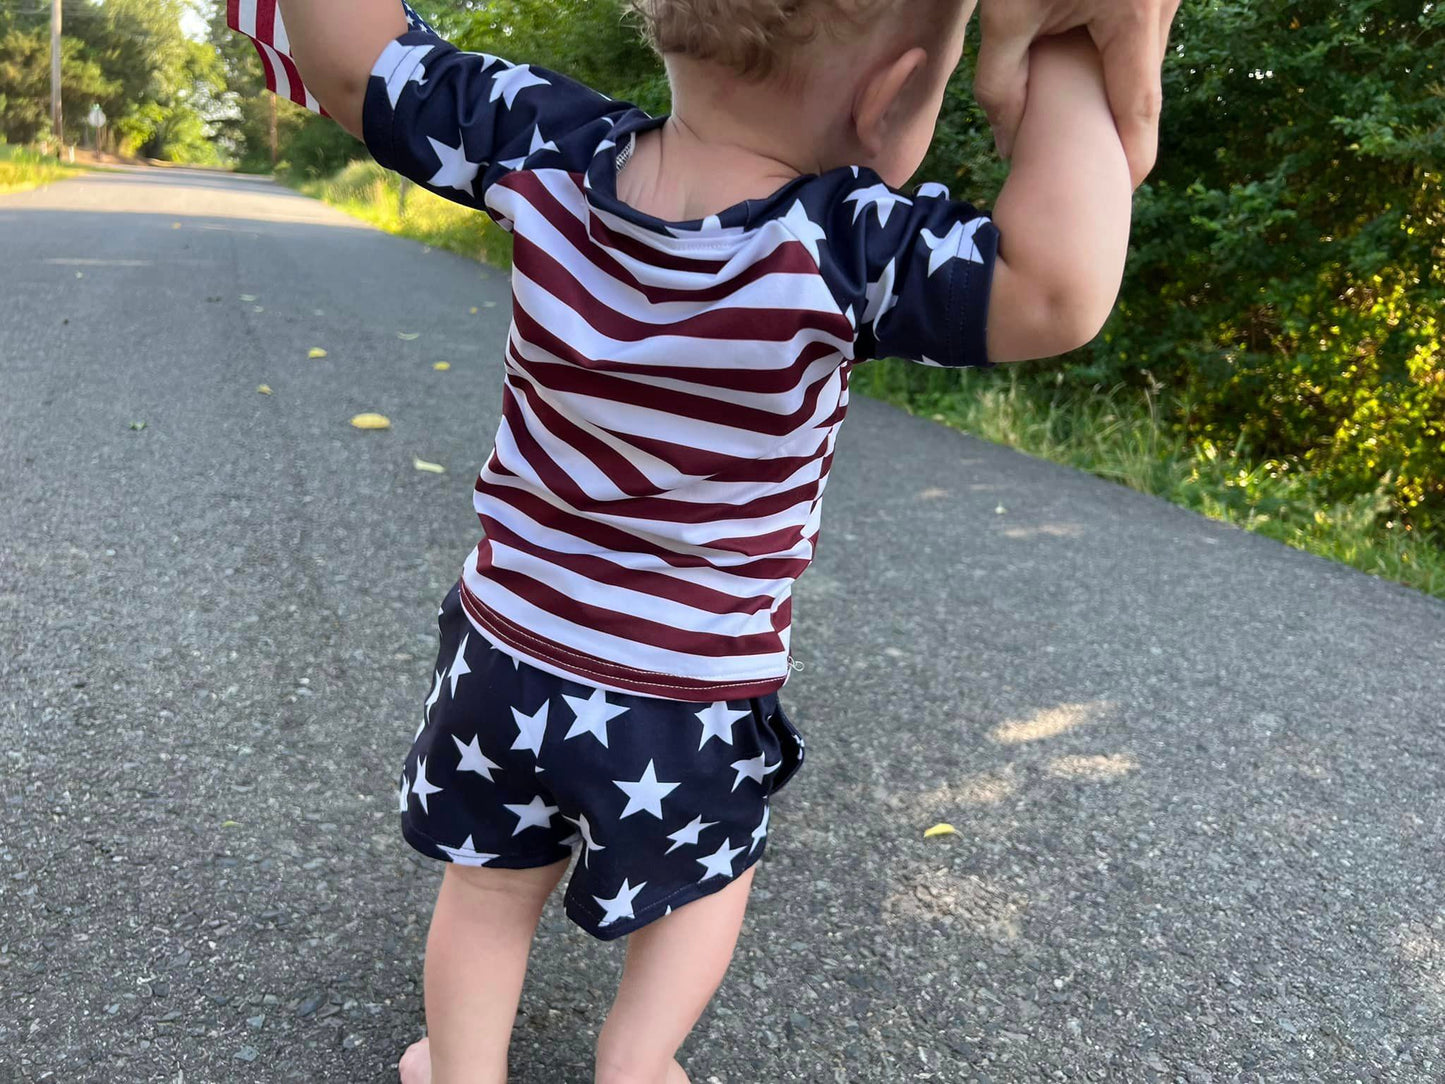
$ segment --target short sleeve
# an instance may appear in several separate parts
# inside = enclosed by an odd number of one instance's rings
[[[987,316],[1000,234],[990,218],[968,203],[952,200],[942,185],[923,185],[912,197],[890,188],[872,171],[859,170],[849,183],[831,193],[825,217],[835,296],[852,309],[858,331],[856,360],[893,356],[940,367],[996,367],[987,357]]]
[[[388,44],[372,68],[362,112],[365,145],[378,163],[455,202],[483,210],[486,190],[508,172],[528,168],[584,169],[612,123],[606,119],[632,109],[557,73],[524,64],[513,64],[485,54],[464,52],[427,30],[412,30]]]

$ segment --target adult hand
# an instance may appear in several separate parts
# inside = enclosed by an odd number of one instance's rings
[[[1153,168],[1157,155],[1159,119],[1162,101],[1161,71],[1169,33],[1181,0],[980,0],[981,45],[974,93],[992,124],[999,153],[1008,158],[1026,105],[1030,46],[1036,38],[1085,26],[1102,54],[1109,102],[1127,156],[1134,185],[1138,186]]]

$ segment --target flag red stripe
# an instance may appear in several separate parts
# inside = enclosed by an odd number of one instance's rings
[[[277,0],[257,0],[257,39],[268,45],[275,46],[275,34],[274,30],[277,8]]]

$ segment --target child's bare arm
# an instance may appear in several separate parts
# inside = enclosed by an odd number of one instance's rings
[[[1036,42],[1031,59],[1029,98],[1015,146],[1011,172],[992,213],[1001,236],[988,317],[988,355],[996,363],[1055,356],[1084,345],[1097,335],[1116,302],[1126,257],[1132,205],[1132,183],[1127,159],[1107,101],[1101,58],[1087,33],[1082,30]]]
[[[295,61],[305,84],[331,116],[352,135],[362,138],[363,105],[370,71],[387,44],[408,30],[407,19],[399,0],[278,0],[282,16],[287,29]]]

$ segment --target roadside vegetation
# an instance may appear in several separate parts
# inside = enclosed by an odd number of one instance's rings
[[[408,237],[428,245],[502,267],[511,267],[511,238],[487,216],[444,199],[406,181],[369,160],[353,162],[330,179],[314,180],[297,178],[289,174],[284,178],[302,193],[317,198],[390,233]]]
[[[34,151],[0,143],[0,193],[13,192],[36,187],[80,173],[80,169],[59,164],[53,157],[44,157]]]

